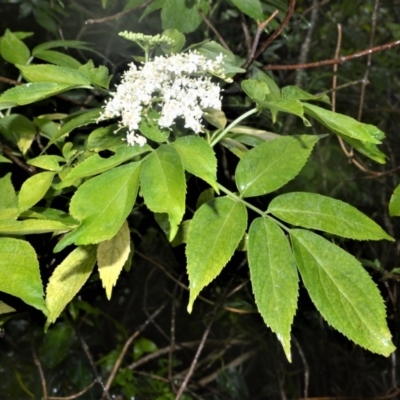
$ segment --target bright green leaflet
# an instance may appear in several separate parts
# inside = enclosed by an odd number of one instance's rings
[[[283,347],[287,358],[291,362],[290,339],[291,327],[297,306],[298,290],[298,277],[295,263],[289,243],[284,233],[275,222],[262,218],[257,218],[252,222],[248,236],[248,259],[251,277],[251,281],[257,307],[265,322],[277,336]]]
[[[71,200],[70,207],[70,215],[80,222],[79,228],[65,236],[57,245],[54,250],[56,253],[72,243],[79,245],[85,245],[99,242],[110,239],[117,233],[133,208],[136,198],[138,189],[140,168],[141,163],[135,162],[117,167],[100,175],[90,179],[78,188]]]
[[[217,162],[213,149],[205,140],[197,136],[185,136],[177,139],[172,145],[179,153],[185,170],[209,183],[218,194],[219,192],[216,180]]]
[[[26,64],[30,57],[30,52],[28,47],[13,33],[7,28],[2,38],[0,44],[0,52],[2,57],[7,61],[12,64]]]
[[[309,135],[301,135],[296,137],[280,137],[257,146],[245,154],[237,165],[235,176],[236,184],[240,192],[242,197],[251,197],[263,195],[274,191],[283,186],[291,180],[298,174],[305,164],[313,147],[320,137]]]
[[[400,216],[400,185],[398,185],[395,190],[390,200],[389,207],[389,212],[390,216]]]
[[[382,239],[393,240],[383,229],[372,220],[352,206],[339,200],[317,194],[311,193],[296,192],[281,195],[274,198],[270,203],[267,211],[271,213],[284,221],[296,226],[315,229],[334,234],[347,238],[359,240],[380,240]]]
[[[168,145],[162,145],[146,158],[143,165],[140,178],[141,182],[141,190],[146,206],[155,213],[167,213],[169,217],[170,232],[169,239],[171,241],[177,233],[178,226],[182,220],[185,210],[186,185],[183,166],[179,153],[176,149]]]
[[[188,307],[188,312],[192,312],[193,304],[202,289],[218,276],[233,254],[244,234],[247,226],[247,211],[245,205],[241,202],[237,202],[227,197],[218,197],[202,205],[195,213],[189,227],[186,246],[187,266],[190,284],[190,297]]]
[[[18,297],[26,303],[40,310],[45,314],[48,312],[43,298],[44,294],[40,274],[39,265],[36,254],[32,246],[27,241],[11,238],[0,238],[0,271],[0,290],[11,295]]]
[[[29,219],[21,221],[17,221],[13,219],[9,219],[7,220],[0,220],[0,234],[5,235],[18,235],[41,234],[51,232],[57,232],[70,231],[74,226],[66,225],[58,221],[49,220],[45,220]]]
[[[295,229],[290,232],[294,254],[303,282],[314,304],[321,314],[329,324],[353,341],[368,350],[388,357],[395,349],[391,341],[391,335],[386,323],[386,314],[384,302],[374,282],[358,261],[351,255],[332,243],[310,231]]]
[[[46,322],[45,329],[58,318],[65,307],[76,295],[90,276],[96,262],[96,246],[80,246],[73,250],[64,260],[61,264],[57,266],[49,280],[46,290],[46,304],[49,311],[48,318]]]
[[[32,176],[25,181],[22,186],[20,190],[18,199],[19,201],[19,207],[20,213],[30,208],[42,199],[50,187],[54,177],[55,172],[42,172]]]
[[[18,201],[13,185],[11,181],[11,173],[9,173],[0,179],[0,191],[1,195],[0,200],[0,220],[15,219],[19,216],[18,205]]]
[[[232,0],[233,4],[242,12],[250,17],[256,21],[261,22],[265,19],[264,18],[261,2],[258,0]]]
[[[202,21],[202,19],[197,9],[196,2],[187,2],[180,0],[165,0],[162,6],[161,14],[162,26],[164,30],[169,29],[175,29],[183,33],[187,33],[195,31]]]

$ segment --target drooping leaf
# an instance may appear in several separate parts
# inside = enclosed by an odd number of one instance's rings
[[[56,172],[60,170],[59,162],[65,162],[65,158],[55,155],[42,155],[31,159],[27,161],[28,164],[33,165],[42,169],[48,170],[51,171],[56,171]]]
[[[0,53],[3,58],[7,61],[12,64],[26,64],[30,57],[30,52],[28,47],[12,32],[6,28],[5,33],[1,39],[0,46]]]
[[[94,267],[96,260],[96,246],[80,246],[75,249],[57,266],[49,280],[46,290],[46,305],[49,311],[46,323],[46,330],[51,323],[54,323],[66,306],[76,295],[88,279]]]
[[[389,204],[389,212],[390,216],[400,216],[400,185],[398,185],[395,190],[391,197]]]
[[[124,143],[123,140],[126,136],[127,128],[118,129],[118,124],[113,124],[108,126],[95,129],[88,137],[87,144],[88,151],[89,150],[99,151],[104,150],[113,150],[122,143]]]
[[[48,220],[43,220],[29,219],[21,221],[17,221],[12,219],[6,220],[0,220],[0,234],[5,235],[22,235],[39,234],[51,232],[67,232],[74,228],[73,226],[64,224],[58,221]]]
[[[139,176],[141,163],[137,162],[133,162],[126,165],[120,166],[106,172],[100,175],[90,179],[78,188],[71,200],[70,207],[70,214],[81,223],[78,228],[61,239],[53,251],[58,252],[67,246],[73,243],[80,245],[84,245],[98,243],[112,238],[119,230],[131,211],[135,202],[137,194],[139,181]]]
[[[298,174],[305,164],[313,148],[319,137],[310,135],[300,135],[296,137],[290,136],[280,137],[257,146],[245,154],[237,165],[235,176],[236,184],[242,196],[247,197],[257,196],[272,192],[278,189],[294,178]]]
[[[0,301],[0,315],[2,314],[11,313],[16,311],[17,310],[8,305],[2,301]]]
[[[232,0],[233,4],[241,11],[256,21],[262,22],[264,18],[262,7],[260,0]]]
[[[262,102],[266,100],[266,97],[270,92],[269,88],[266,82],[254,79],[246,79],[241,82],[241,86],[244,91],[251,99],[257,103]]]
[[[74,229],[78,224],[78,222],[72,218],[69,214],[63,211],[57,209],[46,207],[32,207],[31,209],[26,211],[21,214],[20,218],[23,219],[31,219],[29,218],[43,220],[57,221]]]
[[[24,155],[28,152],[36,134],[36,129],[34,124],[26,117],[22,115],[18,114],[10,114],[12,115],[7,115],[0,119],[0,135],[4,136],[7,140],[14,144],[18,146],[19,149]]]
[[[26,80],[33,83],[40,83],[45,82],[80,87],[90,87],[91,82],[84,74],[75,69],[49,64],[39,64],[37,65],[30,65],[26,66],[22,65],[17,65]]]
[[[213,126],[219,129],[223,129],[226,127],[227,121],[225,114],[222,110],[217,110],[209,108],[210,109],[207,109],[203,110],[203,118],[209,123]]]
[[[270,110],[273,115],[277,114],[279,112],[283,112],[295,115],[301,118],[306,126],[311,126],[310,122],[305,118],[304,113],[303,103],[296,99],[276,99],[278,100],[258,102],[258,108],[266,108]]]
[[[0,179],[0,220],[15,219],[19,216],[18,206],[18,199],[15,192],[13,185],[11,181],[11,173],[9,173]]]
[[[23,184],[20,190],[18,199],[19,201],[19,207],[20,213],[30,208],[42,199],[50,187],[54,177],[55,172],[42,172],[34,175],[27,179]]]
[[[35,102],[77,87],[76,85],[49,83],[27,83],[7,90],[0,95],[0,110],[12,107],[30,104]]]
[[[330,104],[330,100],[328,96],[326,95],[313,95],[307,92],[296,86],[287,86],[282,89],[281,96],[282,94],[282,99],[291,100],[297,100],[308,101],[306,100],[321,101]]]
[[[107,298],[111,300],[112,291],[123,268],[126,261],[127,261],[130,251],[130,234],[129,227],[126,221],[125,221],[115,236],[109,240],[100,242],[97,249],[97,258],[99,274],[102,284],[106,291]]]
[[[185,170],[209,183],[218,194],[219,192],[216,180],[217,162],[213,149],[205,140],[197,136],[183,136],[171,144],[178,152],[181,158]]]
[[[295,229],[290,232],[294,254],[303,282],[313,302],[320,313],[329,324],[353,341],[368,350],[388,357],[395,349],[391,341],[391,335],[386,323],[386,313],[383,300],[374,282],[358,261],[351,255],[332,243],[310,231]]]
[[[16,296],[29,305],[41,310],[45,314],[47,314],[47,309],[43,298],[44,294],[40,274],[39,265],[36,254],[32,246],[27,241],[11,238],[0,238],[0,291]]]
[[[179,0],[165,0],[163,3],[161,13],[162,26],[164,30],[171,29],[175,29],[183,33],[187,33],[195,31],[202,21],[202,19],[197,9],[196,2],[187,2]]]
[[[290,341],[290,331],[297,305],[298,289],[298,277],[295,263],[289,243],[285,235],[276,223],[264,218],[256,218],[251,225],[248,237],[248,258],[253,291],[257,307],[265,322],[277,336],[283,347],[287,358],[291,362]]]
[[[79,67],[78,70],[88,78],[92,84],[108,89],[110,81],[112,76],[108,74],[108,69],[104,66],[95,67],[92,60],[89,60],[86,64]]]
[[[243,203],[235,201],[227,197],[218,197],[202,205],[195,213],[189,227],[186,246],[187,266],[190,284],[190,295],[188,307],[188,312],[192,312],[193,304],[202,289],[218,276],[233,254],[244,234],[247,226],[247,213],[246,208]]]
[[[64,120],[63,119],[64,124],[60,130],[53,136],[48,144],[47,143],[46,150],[52,144],[65,135],[69,133],[73,130],[79,127],[85,126],[96,122],[100,116],[102,109],[98,107],[97,109],[93,109],[86,111],[76,113],[69,116]]]
[[[141,189],[146,206],[152,211],[156,213],[167,213],[169,216],[170,231],[169,240],[172,240],[175,236],[185,211],[185,205],[186,185],[183,166],[180,155],[176,149],[168,145],[161,145],[158,149],[148,156],[144,162],[141,173]]]
[[[184,45],[186,40],[185,35],[180,32],[176,29],[168,29],[163,32],[163,35],[168,37],[173,40],[173,44],[169,45],[165,44],[162,44],[161,47],[162,51],[166,54],[173,54],[178,52],[181,51]]]
[[[163,129],[159,127],[158,123],[158,119],[160,115],[156,110],[150,110],[144,118],[140,121],[139,128],[140,132],[147,138],[153,141],[160,143],[165,143],[171,132],[167,129]]]
[[[84,161],[73,168],[68,174],[63,181],[54,186],[58,189],[61,189],[73,185],[75,180],[99,174],[109,170],[139,155],[149,151],[151,149],[148,145],[140,146],[127,146],[126,144],[122,144],[115,149],[115,154],[108,158],[103,158],[97,154],[85,159]]]
[[[380,240],[382,239],[393,240],[383,229],[372,220],[352,206],[339,200],[313,193],[297,192],[280,195],[274,198],[270,203],[267,211],[271,213],[284,221],[296,226],[320,230],[340,236],[358,240]]]
[[[378,139],[371,129],[371,125],[367,125],[359,122],[351,117],[333,112],[311,104],[303,103],[304,111],[325,126],[338,135],[343,137],[347,136],[351,138],[371,143],[378,144],[382,142]],[[379,131],[377,127],[375,130]]]
[[[68,68],[78,69],[82,65],[79,61],[72,57],[67,54],[52,50],[43,50],[35,53],[34,56],[39,59],[46,62],[60,66]]]
[[[91,50],[91,49],[87,44],[87,43],[82,41],[76,40],[55,40],[51,41],[48,41],[40,44],[33,48],[32,53],[32,55],[37,56],[35,55],[45,50],[47,50],[59,47],[68,48],[73,48],[83,50]]]
[[[342,136],[342,139],[349,144],[356,150],[367,157],[381,164],[386,164],[387,156],[381,151],[379,149],[376,144],[362,141],[348,137]]]

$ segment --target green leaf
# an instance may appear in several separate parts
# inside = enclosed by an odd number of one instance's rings
[[[76,87],[76,85],[61,84],[53,83],[28,83],[6,90],[0,97],[0,110],[6,109],[12,107],[30,104],[36,102],[71,89]]]
[[[190,284],[190,295],[188,307],[188,312],[191,313],[194,302],[202,289],[218,276],[233,254],[244,234],[247,226],[247,213],[245,205],[241,202],[237,202],[227,197],[219,197],[201,206],[195,213],[189,227],[186,250],[187,266]]]
[[[0,220],[0,235],[20,235],[41,234],[51,232],[65,232],[70,231],[73,227],[64,224],[58,221],[48,220],[41,220],[31,219],[19,221],[9,219],[7,220]]]
[[[347,238],[359,240],[382,240],[380,239],[394,240],[378,225],[372,220],[352,206],[339,200],[313,193],[294,192],[281,195],[274,198],[270,203],[267,211],[286,222],[296,226],[320,230],[326,232]]]
[[[30,208],[42,199],[50,187],[54,177],[55,172],[43,172],[34,175],[27,179],[23,184],[20,190],[19,195],[19,207],[20,213]]]
[[[171,45],[163,44],[161,46],[162,51],[167,55],[177,53],[182,50],[186,40],[185,35],[180,32],[176,29],[167,29],[161,34],[168,37],[174,41],[175,42]]]
[[[390,216],[400,216],[400,185],[398,185],[395,190],[391,197],[389,204],[389,212]],[[1,193],[1,189],[0,191]]]
[[[122,143],[123,143],[123,140],[126,136],[127,129],[125,128],[119,129],[118,124],[113,124],[108,126],[95,129],[88,137],[87,144],[87,149],[97,151],[107,150],[111,150]]]
[[[78,70],[87,77],[90,81],[92,83],[103,88],[108,89],[110,81],[112,76],[108,74],[108,69],[104,66],[95,67],[92,60],[90,60],[84,65],[79,67]]]
[[[304,111],[322,124],[341,137],[345,137],[347,136],[354,139],[376,144],[380,144],[382,142],[372,134],[371,125],[363,124],[348,116],[336,113],[308,103],[303,103]]]
[[[95,243],[110,239],[115,236],[131,211],[136,199],[138,189],[140,166],[142,164],[137,162],[117,167],[87,181],[78,188],[71,200],[70,207],[70,215],[81,223],[77,229],[64,237],[57,245],[54,250],[56,252],[60,251],[67,246],[73,243],[77,245],[83,245]]]
[[[0,52],[2,57],[7,61],[12,64],[26,64],[30,57],[30,52],[28,47],[13,33],[7,28],[2,38],[0,44]]]
[[[298,277],[295,263],[289,243],[285,235],[276,223],[264,218],[256,218],[251,225],[248,237],[248,258],[253,291],[258,309],[265,322],[277,336],[283,347],[287,358],[291,363],[290,340],[290,332],[297,305],[298,289]]]
[[[0,119],[0,134],[6,138],[10,142],[18,146],[19,150],[25,155],[30,148],[36,134],[36,129],[34,124],[29,119],[22,115],[18,114],[10,114],[12,115],[7,115]]]
[[[129,227],[126,221],[125,221],[115,236],[109,240],[100,242],[97,249],[97,260],[99,273],[102,284],[106,291],[107,298],[111,300],[112,290],[115,285],[120,274],[129,256],[130,250],[130,234]]]
[[[66,306],[76,295],[88,279],[93,269],[96,262],[96,246],[80,246],[74,250],[65,258],[61,264],[57,266],[49,280],[46,290],[46,305],[49,311],[48,317],[46,323],[45,330],[52,323],[54,323]]]
[[[298,174],[305,164],[313,148],[313,147],[320,137],[311,135],[300,135],[296,137],[290,136],[280,137],[257,146],[245,154],[237,165],[235,176],[236,184],[240,192],[242,197],[250,197],[262,195],[275,191],[283,186]]]
[[[64,124],[60,130],[53,136],[47,145],[45,149],[49,147],[59,139],[65,135],[69,133],[76,128],[88,125],[97,121],[102,111],[101,107],[100,108],[93,109],[86,111],[78,112],[69,116],[64,120],[63,119]]]
[[[160,143],[165,143],[170,134],[170,130],[166,129],[159,128],[158,121],[160,114],[156,111],[152,109],[148,113],[140,122],[139,127],[139,131],[147,138],[153,141]]]
[[[1,155],[0,156],[0,163],[11,163],[13,162],[9,159]]]
[[[283,112],[295,115],[301,118],[306,126],[311,126],[310,122],[304,117],[304,113],[303,104],[301,101],[292,99],[277,99],[277,100],[261,102],[258,104],[259,108],[267,108],[272,112],[272,116],[277,115],[278,112]]]
[[[164,4],[165,0],[153,0],[145,9],[139,20],[140,23],[146,16],[155,11],[161,8],[162,8],[163,4]]]
[[[0,200],[0,220],[17,219],[19,214],[18,207],[18,201],[13,185],[11,181],[11,173],[9,173],[0,179],[0,191],[1,195]]]
[[[188,2],[180,0],[165,0],[162,5],[161,16],[163,30],[171,29],[175,29],[183,33],[187,33],[195,31],[201,23],[202,19],[197,9],[197,6],[195,1]]]
[[[270,92],[268,85],[264,82],[259,80],[253,79],[249,79],[241,81],[241,86],[244,91],[254,102],[258,103],[266,100],[266,97]]]
[[[60,210],[52,208],[46,207],[32,207],[31,209],[26,211],[19,216],[23,219],[28,218],[49,220],[53,221],[57,221],[72,228],[74,228],[78,225],[77,221],[73,219],[70,215]]]
[[[308,100],[317,101],[321,101],[330,104],[330,100],[328,96],[326,95],[313,95],[307,92],[296,86],[287,86],[282,89],[282,99],[289,100],[297,100],[310,101]]]
[[[58,172],[60,169],[59,162],[65,162],[65,158],[55,155],[42,155],[31,159],[26,162],[29,164],[35,166],[42,169]]]
[[[362,154],[371,159],[381,164],[385,164],[386,162],[387,156],[382,152],[379,149],[375,144],[369,142],[365,142],[347,137],[343,136],[343,140],[349,144],[355,149]]]
[[[158,149],[147,157],[142,168],[141,175],[141,190],[146,206],[155,213],[166,213],[169,215],[170,230],[169,240],[171,241],[176,234],[185,211],[185,205],[186,183],[181,158],[177,150],[169,145],[161,145]]]
[[[223,111],[209,108],[204,110],[203,111],[203,118],[213,126],[219,129],[223,129],[226,127],[227,121],[225,114]]]
[[[386,315],[384,302],[374,282],[358,261],[352,256],[337,246],[310,231],[297,229],[290,232],[294,254],[303,282],[314,304],[326,321],[332,326],[351,340],[372,352],[388,356],[396,349],[391,342],[391,336],[386,323]]]
[[[35,57],[43,61],[53,64],[68,68],[78,69],[82,65],[79,61],[72,57],[66,54],[57,51],[49,50],[42,50],[34,54]]]
[[[44,296],[42,283],[40,275],[39,265],[36,254],[32,246],[27,242],[22,240],[11,238],[0,238],[0,291],[16,296],[29,305],[41,310],[46,315],[48,311],[43,298]]]
[[[11,313],[16,311],[17,310],[8,305],[2,301],[0,301],[0,315],[3,314]]]
[[[54,186],[58,190],[73,185],[77,179],[88,177],[102,173],[116,167],[121,164],[139,155],[151,150],[150,146],[146,145],[142,146],[127,146],[126,144],[122,144],[117,147],[114,155],[108,158],[102,158],[99,154],[95,154],[86,159],[82,162],[74,167],[65,178],[64,180]]]
[[[27,81],[35,83],[40,83],[45,82],[54,83],[62,85],[68,85],[78,87],[90,87],[91,82],[84,74],[75,69],[49,64],[41,64],[37,65],[28,65],[30,66],[17,65],[17,66]]]
[[[87,43],[82,41],[76,40],[53,40],[55,41],[50,41],[42,43],[36,46],[32,51],[32,55],[35,56],[39,53],[45,50],[47,50],[59,47],[68,48],[73,48],[83,50],[92,50],[85,44]]]
[[[178,152],[181,158],[185,170],[209,183],[218,194],[219,192],[218,185],[216,180],[217,162],[213,149],[205,140],[197,136],[185,136],[177,139],[172,145]]]
[[[264,19],[264,15],[263,13],[262,6],[259,0],[232,0],[232,3],[241,11],[248,16],[257,21],[262,22]]]
[[[137,340],[136,340],[134,344],[133,355],[135,361],[137,360],[144,354],[152,353],[158,350],[158,348],[156,344],[150,340],[143,337],[141,337]]]

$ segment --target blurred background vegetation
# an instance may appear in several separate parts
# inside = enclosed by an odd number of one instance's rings
[[[135,250],[130,272],[124,272],[113,292],[113,300],[107,301],[98,277],[94,276],[47,334],[43,334],[44,316],[9,296],[0,294],[0,299],[19,311],[4,324],[5,334],[0,340],[0,392],[3,399],[173,399],[192,365],[195,369],[182,399],[224,399],[373,398],[398,398],[400,375],[396,353],[387,359],[364,351],[330,328],[315,309],[305,291],[301,289],[292,335],[292,364],[288,363],[278,342],[256,311],[244,255],[238,252],[217,280],[203,291],[191,316],[186,310],[188,296],[184,246],[172,248],[150,214],[142,211],[130,216]],[[380,165],[360,157],[354,158],[349,148],[343,150],[334,136],[322,140],[301,175],[283,189],[317,192],[349,202],[374,219],[396,238],[400,237],[399,221],[388,217],[387,207],[391,194],[399,182],[400,148],[400,47],[394,47],[352,59],[335,67],[330,65],[307,69],[270,70],[279,87],[295,84],[312,93],[335,93],[334,105],[337,111],[378,126],[388,135],[381,148],[388,156],[387,165]],[[82,62],[93,59],[95,64],[107,66],[117,82],[134,55],[142,55],[134,44],[119,37],[118,32],[125,30],[154,34],[162,32],[159,9],[142,19],[142,1],[58,0],[0,0],[0,35],[7,29],[35,33],[25,40],[30,48],[45,41],[63,39],[87,41],[91,50],[64,50]],[[400,0],[298,0],[294,13],[284,31],[250,67],[250,75],[267,65],[288,65],[333,59],[338,46],[340,56],[347,56],[366,49],[400,40]],[[360,260],[374,278],[386,302],[389,325],[395,345],[399,346],[398,284],[400,243],[342,241],[341,245]],[[238,11],[229,0],[213,0],[200,28],[187,35],[187,45],[209,38],[218,41],[221,36],[231,50],[245,61],[257,26]],[[102,103],[104,94],[76,91],[64,99],[50,100],[22,109],[27,116],[48,112],[72,112],[84,104],[92,107]],[[281,134],[325,132],[317,123],[307,129],[299,119],[280,115],[275,125],[266,111],[251,121],[252,126]],[[231,120],[245,111],[249,105],[236,85],[225,86],[224,110]],[[39,237],[31,240],[39,256],[44,281],[64,253],[54,256],[51,245]],[[261,43],[280,25],[288,8],[287,0],[262,0],[265,16],[280,10],[261,37]],[[216,151],[224,166],[219,172],[219,179],[229,186],[237,159],[220,146]],[[26,172],[11,164],[0,164],[0,176],[11,171],[18,190],[18,175],[23,182]],[[0,61],[0,77],[18,79],[14,67]],[[192,178],[188,185],[198,194],[207,187]],[[82,129],[69,140],[82,141],[90,131]],[[111,373],[115,375],[108,393],[102,394]],[[11,86],[3,78],[0,83],[0,92]],[[203,346],[199,359],[194,359],[199,346]],[[195,209],[197,196],[188,200]],[[266,196],[260,199],[266,204],[271,199]]]

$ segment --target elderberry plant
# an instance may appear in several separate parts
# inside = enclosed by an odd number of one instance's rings
[[[187,270],[190,284],[188,311],[192,312],[196,298],[221,272],[241,243],[246,250],[255,302],[265,322],[277,336],[287,357],[291,361],[290,332],[296,310],[300,277],[316,307],[328,323],[355,342],[371,351],[388,356],[394,349],[386,322],[385,306],[378,289],[359,261],[329,239],[329,235],[358,240],[394,240],[372,220],[350,205],[326,196],[304,192],[277,194],[265,209],[255,206],[251,199],[276,192],[297,176],[305,165],[316,143],[324,140],[324,135],[305,134],[285,136],[255,130],[245,124],[246,119],[268,109],[273,122],[283,112],[302,118],[306,127],[311,126],[310,116],[373,161],[385,163],[385,156],[377,147],[385,136],[378,128],[328,110],[329,97],[313,95],[293,86],[278,88],[272,77],[258,70],[248,79],[240,78],[242,61],[214,41],[203,42],[182,51],[185,40],[183,33],[171,28],[154,37],[124,31],[122,36],[137,43],[144,50],[144,57],[129,65],[120,82],[111,92],[103,107],[78,112],[69,116],[40,115],[32,120],[14,111],[16,107],[34,103],[73,89],[108,91],[110,77],[105,66],[95,67],[92,61],[83,65],[54,52],[50,62],[48,50],[59,47],[85,48],[84,43],[59,40],[29,49],[23,41],[24,35],[6,30],[1,42],[1,56],[16,67],[27,82],[0,94],[0,134],[15,145],[35,173],[25,180],[17,194],[9,174],[0,178],[0,290],[15,296],[45,313],[47,329],[57,319],[96,269],[109,299],[122,270],[130,265],[134,252],[129,223],[133,209],[148,208],[170,242],[186,245]],[[42,286],[38,257],[25,235],[50,233],[54,235],[54,253],[69,248],[69,254],[53,270],[45,291]],[[241,90],[248,96],[251,108],[229,123],[223,111],[223,87],[231,83],[234,76],[239,76]],[[214,149],[216,145],[225,147],[238,158],[234,181],[236,188],[227,188],[217,180],[218,161]],[[201,198],[193,213],[186,207],[187,179],[189,175],[201,179],[211,187]],[[86,125],[92,129],[83,145],[68,140],[68,136]],[[28,152],[37,133],[45,143],[39,156],[30,158]],[[68,198],[68,211],[52,205],[61,197]],[[106,159],[100,155],[103,150],[113,154]],[[32,64],[34,59],[43,60],[48,64]],[[249,221],[248,210],[257,216]],[[394,200],[393,214],[399,213]],[[46,207],[37,206],[45,198]],[[9,161],[3,153],[1,161]]]

